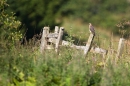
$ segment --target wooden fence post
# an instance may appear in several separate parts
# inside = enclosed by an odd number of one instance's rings
[[[84,55],[88,55],[87,54],[90,49],[92,42],[94,38],[94,35],[91,33],[89,37],[88,42],[87,41],[86,46],[84,50]]]
[[[58,54],[59,45],[60,43],[61,45],[63,33],[64,31],[64,27],[60,27],[60,31],[59,32],[57,40],[56,38],[55,50]]]
[[[44,27],[43,30],[41,41],[40,50],[41,53],[43,53],[46,47],[47,43],[46,37],[49,32],[49,27]]]
[[[120,38],[120,39],[117,52],[117,57],[123,56],[122,55],[124,46],[125,40],[124,38]]]
[[[58,33],[59,31],[59,27],[57,26],[55,26],[55,32],[53,33]]]

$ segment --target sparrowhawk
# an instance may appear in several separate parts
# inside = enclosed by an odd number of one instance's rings
[[[95,30],[91,23],[89,23],[89,28],[90,34],[91,32],[94,36],[95,34]]]

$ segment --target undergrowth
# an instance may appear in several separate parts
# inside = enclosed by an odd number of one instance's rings
[[[130,38],[125,42],[124,51],[122,55],[119,59],[117,56],[117,48],[118,42],[115,42],[113,35],[109,38],[102,39],[101,37],[106,37],[104,36],[96,35],[94,42],[94,45],[108,50],[108,54],[104,56],[103,56],[99,54],[90,53],[90,51],[86,57],[85,57],[82,50],[77,50],[68,46],[60,47],[60,50],[58,55],[54,50],[47,50],[43,53],[41,54],[39,49],[40,43],[39,37],[37,35],[33,38],[27,41],[26,42],[26,37],[22,43],[18,40],[22,38],[22,35],[18,28],[20,27],[21,23],[19,20],[18,22],[14,16],[13,12],[12,15],[8,15],[4,9],[7,5],[5,0],[1,0],[0,10],[2,11],[0,14],[0,30],[0,82],[0,86],[129,86],[130,84],[130,49],[129,51],[130,47],[129,48],[130,42]],[[78,29],[79,31],[78,35],[74,31],[74,35],[72,34],[68,36],[67,41],[69,41],[72,43],[75,41],[72,36],[80,36],[77,40],[76,44],[83,44],[79,42],[84,38],[86,42],[86,38],[88,35],[88,33],[86,33],[86,25],[83,30],[80,32],[81,29],[77,28],[76,32]],[[70,33],[72,33],[72,28],[69,29],[71,29]],[[125,22],[128,23],[130,22]]]
[[[60,47],[60,51],[58,55],[54,50],[47,50],[42,54],[40,53],[39,48],[40,43],[39,41],[35,41],[36,38],[34,38],[28,42],[24,45],[22,45],[19,43],[9,50],[5,48],[3,48],[4,52],[0,55],[0,61],[1,59],[0,66],[0,85],[3,86],[121,86],[123,85],[128,86],[130,83],[130,77],[129,79],[130,73],[130,62],[129,58],[130,54],[128,52],[124,52],[124,54],[119,58],[116,57],[116,52],[113,52],[115,51],[111,49],[110,48],[108,53],[104,58],[102,55],[98,54],[90,53],[85,57],[84,58],[83,51],[74,49],[69,47],[69,46]]]

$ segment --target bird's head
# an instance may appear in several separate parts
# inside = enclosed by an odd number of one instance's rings
[[[92,25],[90,22],[89,25]]]

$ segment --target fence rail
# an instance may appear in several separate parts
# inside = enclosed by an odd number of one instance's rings
[[[93,41],[95,37],[96,36],[91,33],[90,34],[86,44],[86,46],[79,46],[72,43],[68,41],[66,41],[62,39],[64,34],[63,35],[64,31],[64,27],[60,27],[60,28],[57,26],[55,26],[55,28],[54,33],[49,33],[49,27],[44,27],[43,30],[41,41],[40,49],[41,53],[44,53],[44,50],[47,49],[55,49],[55,50],[58,54],[59,50],[59,46],[68,46],[72,48],[79,49],[84,51],[84,53],[85,57],[88,53],[88,52],[97,53],[104,55],[107,55],[108,50],[98,47],[96,47],[92,46]],[[117,51],[117,57],[123,56],[122,55],[125,42],[125,39],[124,38],[120,38]],[[53,45],[50,45],[51,44]]]

